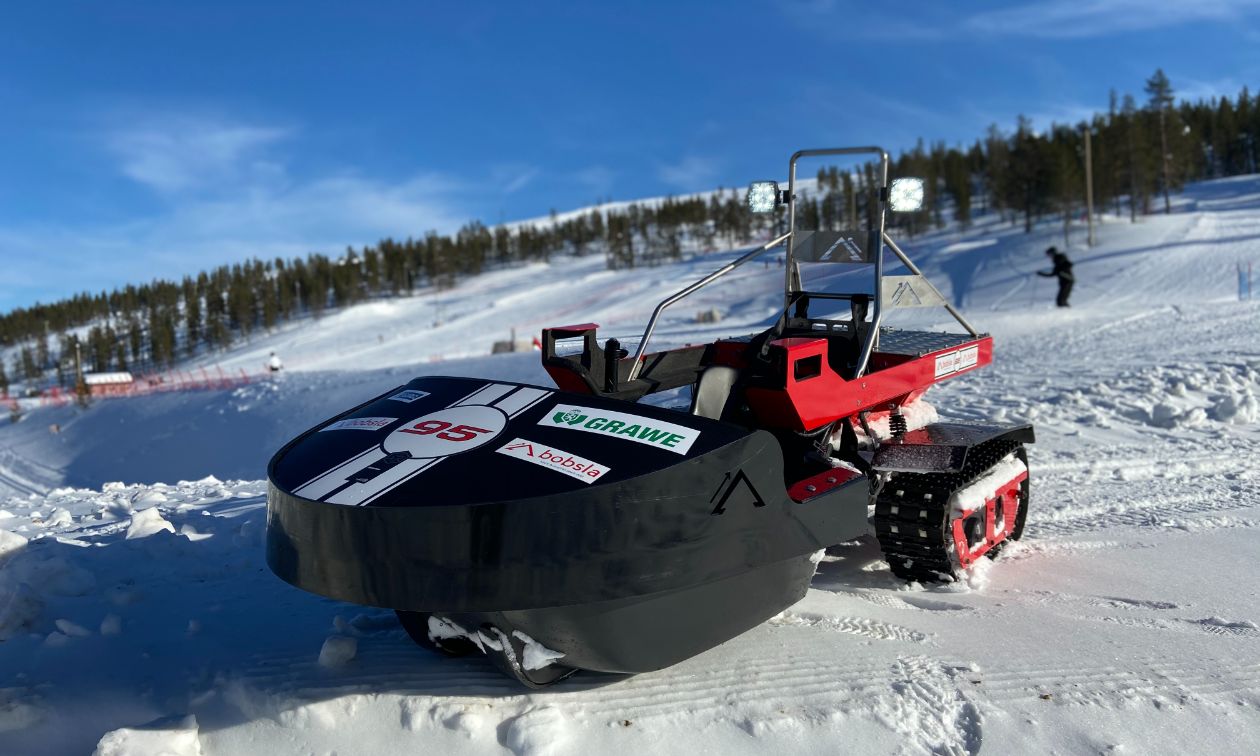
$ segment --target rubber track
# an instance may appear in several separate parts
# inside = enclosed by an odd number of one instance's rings
[[[968,451],[963,471],[955,473],[893,473],[876,500],[874,523],[881,549],[894,574],[906,580],[922,582],[938,582],[957,575],[957,568],[947,550],[946,529],[949,524],[947,506],[951,495],[989,469],[1022,445],[1007,439],[1000,439],[980,444]]]

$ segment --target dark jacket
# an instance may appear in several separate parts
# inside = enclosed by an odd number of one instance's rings
[[[1074,282],[1074,277],[1072,273],[1073,264],[1064,253],[1059,252],[1054,254],[1053,259],[1053,270],[1049,272],[1038,271],[1038,276],[1049,277],[1058,277],[1061,282]]]

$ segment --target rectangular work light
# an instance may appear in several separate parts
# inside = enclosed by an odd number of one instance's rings
[[[750,182],[747,199],[749,208],[752,213],[770,213],[774,211],[778,203],[779,192],[777,182],[771,181]]]
[[[919,178],[898,178],[892,182],[889,194],[890,209],[897,212],[913,212],[921,209],[924,198],[924,191],[923,180]]]

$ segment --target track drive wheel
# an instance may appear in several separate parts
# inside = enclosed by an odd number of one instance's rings
[[[431,631],[430,624],[431,613],[400,610],[396,610],[396,614],[407,633],[417,644],[431,651],[454,657],[464,656],[480,650],[470,639],[462,637],[438,637]]]
[[[1018,540],[1022,535],[1027,515],[1030,494],[1026,452],[1022,444],[999,438],[979,445],[969,451],[963,471],[955,473],[894,473],[881,489],[876,500],[874,523],[880,545],[893,573],[903,579],[920,582],[953,581],[980,556],[995,557],[1008,540]],[[951,512],[951,498],[974,483],[978,489],[997,488],[985,500],[985,505],[962,517]],[[979,480],[1010,457],[1023,463],[1025,472],[993,485],[991,475],[987,484]]]

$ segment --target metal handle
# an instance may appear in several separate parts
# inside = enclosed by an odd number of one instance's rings
[[[634,362],[627,380],[632,381],[636,379],[642,367],[642,361],[648,342],[663,311],[668,307],[706,285],[785,241],[791,236],[790,232],[770,241],[675,294],[658,304],[645,330],[634,357]]]

